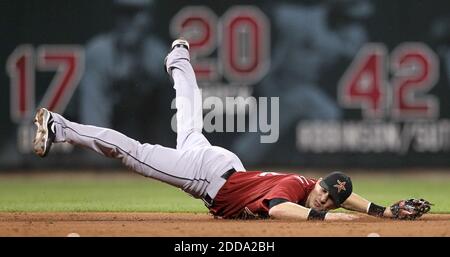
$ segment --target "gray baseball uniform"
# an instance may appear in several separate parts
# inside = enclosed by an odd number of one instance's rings
[[[175,48],[168,56],[166,64],[171,71],[177,98],[176,102],[177,112],[177,145],[176,149],[146,143],[143,144],[120,133],[111,129],[79,124],[68,120],[56,113],[52,113],[56,130],[55,142],[65,142],[89,148],[105,156],[122,160],[123,164],[142,175],[162,181],[177,187],[196,198],[214,198],[219,190],[226,181],[222,175],[231,169],[238,171],[245,171],[244,167],[238,157],[231,152],[223,148],[211,145],[202,133],[203,120],[201,103],[194,103],[197,95],[199,91],[194,72],[189,59],[189,52],[184,48]]]

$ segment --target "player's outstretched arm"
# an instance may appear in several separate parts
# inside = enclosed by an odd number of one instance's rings
[[[423,199],[414,199],[403,200],[399,201],[388,207],[380,206],[371,202],[356,194],[352,193],[342,205],[342,207],[346,209],[368,214],[373,216],[380,217],[400,219],[415,219],[420,217],[429,211],[431,207],[431,203]]]
[[[368,211],[369,206],[371,203],[371,202],[360,196],[354,193],[352,193],[346,200],[346,201],[342,203],[341,207],[346,209],[363,213],[367,213]]]
[[[379,217],[392,217],[392,213],[391,213],[390,209],[382,206],[379,206],[371,202],[357,194],[353,193],[352,193],[341,206],[341,207],[346,209]]]
[[[274,206],[269,209],[269,213],[270,217],[275,219],[292,220],[353,220],[359,217],[351,214],[341,213],[330,213],[323,211],[318,211],[290,202],[284,202]]]

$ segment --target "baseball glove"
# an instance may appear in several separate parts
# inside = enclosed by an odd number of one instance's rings
[[[416,199],[412,198],[407,200],[402,200],[390,206],[390,209],[393,215],[394,220],[395,219],[408,220],[413,220],[418,218],[429,211],[431,207],[431,203],[423,199]]]

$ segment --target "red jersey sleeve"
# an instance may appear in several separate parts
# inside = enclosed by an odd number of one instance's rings
[[[269,209],[268,206],[270,200],[277,198],[282,198],[294,203],[297,203],[301,201],[305,198],[306,194],[304,186],[299,179],[295,176],[289,176],[282,180],[268,192],[262,200],[263,207],[267,210]]]

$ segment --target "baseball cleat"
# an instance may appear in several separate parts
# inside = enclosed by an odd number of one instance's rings
[[[183,47],[187,49],[188,51],[190,47],[188,42],[187,40],[183,38],[179,38],[179,39],[174,40],[171,47],[172,50],[177,47]]]
[[[37,112],[35,117],[34,122],[37,127],[36,135],[34,139],[33,144],[34,150],[37,155],[41,157],[45,157],[48,153],[55,138],[55,129],[53,121],[53,118],[51,114],[48,110],[44,108],[40,108]]]
[[[183,38],[180,38],[173,41],[171,46],[171,50],[170,52],[174,49],[179,47],[183,47],[188,50],[190,49],[190,47],[188,41]],[[164,61],[164,70],[170,75],[171,73],[169,69],[168,71],[167,64],[167,57],[168,59],[167,55]]]

